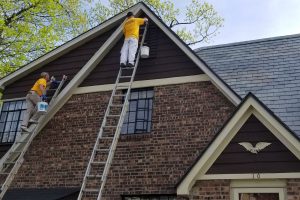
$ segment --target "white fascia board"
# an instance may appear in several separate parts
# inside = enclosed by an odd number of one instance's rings
[[[196,75],[179,77],[165,78],[159,79],[155,79],[139,81],[134,81],[132,85],[132,89],[139,88],[152,87],[168,85],[179,84],[189,83],[196,82],[210,81],[210,80],[207,75],[203,74],[199,74],[201,75]],[[81,94],[99,92],[109,91],[113,90],[114,86],[114,84],[107,84],[103,85],[97,85],[93,86],[79,87],[75,90],[73,94]],[[125,85],[130,82],[124,82]]]
[[[212,72],[212,70],[207,67],[199,58],[198,56],[191,52],[192,50],[186,47],[174,34],[170,32],[170,30],[163,25],[161,21],[156,18],[153,14],[153,13],[143,6],[142,5],[142,9],[146,14],[146,15],[150,17],[151,19],[175,44],[190,58],[205,74],[207,74],[215,86],[235,105],[238,105],[241,101],[241,100],[223,81]]]
[[[278,179],[292,179],[294,178],[299,179],[300,177],[300,171],[299,173],[295,172],[291,173],[262,173],[244,174],[206,174],[202,176],[201,176],[200,180],[215,180],[219,179],[223,180],[226,179],[233,180],[231,179],[240,180],[259,180]]]
[[[276,137],[300,160],[300,143],[298,139],[285,127],[272,115],[256,101],[252,98],[251,99],[251,103],[254,108],[253,115],[255,115],[274,135]]]
[[[243,104],[235,114],[229,121],[225,126],[217,137],[208,148],[204,153],[200,159],[193,167],[177,188],[177,194],[188,195],[191,188],[194,184],[196,180],[201,180],[204,176],[206,180],[214,175],[205,175],[205,174],[215,161],[239,130],[246,121],[252,114],[256,116],[286,147],[299,159],[300,155],[300,142],[294,137],[290,131],[289,131],[262,106],[257,100],[250,96]],[[269,175],[265,173],[263,175],[264,178],[280,178],[278,177],[286,178],[294,176],[294,177],[298,177],[300,173],[281,173]],[[238,176],[244,178],[253,178],[254,174],[250,174],[252,175]],[[258,177],[261,175],[259,173]],[[231,175],[232,178],[235,177]],[[227,176],[228,178],[231,176]]]
[[[78,47],[96,37],[107,31],[116,25],[114,24],[126,16],[126,12],[125,14],[124,12],[119,14],[104,22],[98,26],[84,33],[70,41],[55,49],[41,57],[35,60],[14,72],[1,79],[0,80],[0,87],[4,87],[23,77],[45,65],[61,56],[70,51]],[[134,6],[127,11],[133,11],[140,7],[139,3],[138,5]]]

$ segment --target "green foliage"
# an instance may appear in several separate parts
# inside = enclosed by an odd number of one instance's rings
[[[192,0],[192,2],[184,8],[182,9],[175,8],[173,1],[167,0],[143,0],[143,2],[149,6],[167,25],[171,28],[189,45],[196,44],[202,42],[208,42],[210,38],[216,34],[218,29],[222,26],[223,20],[214,9],[212,5],[202,0]],[[102,22],[108,18],[128,8],[141,1],[142,0],[108,0],[108,6],[98,1],[95,2],[95,6],[92,9],[91,15],[89,15],[89,20],[92,25],[96,25]],[[181,19],[178,17],[181,13],[184,17]]]
[[[0,78],[17,69],[21,66],[48,52],[57,46],[67,41],[81,33],[97,25],[107,19],[141,1],[139,0],[108,0],[108,4],[101,3],[101,0],[2,0],[0,3]],[[143,0],[159,17],[183,39],[188,44],[196,44],[204,41],[208,41],[222,25],[223,20],[216,12],[211,5],[201,0],[192,0],[191,4],[184,9],[176,9],[172,0]],[[182,21],[177,17],[183,14]]]
[[[77,35],[87,29],[87,17],[80,9],[84,1],[82,0],[7,0],[3,1],[0,1],[0,77],[16,69],[20,66],[51,50],[56,46]]]

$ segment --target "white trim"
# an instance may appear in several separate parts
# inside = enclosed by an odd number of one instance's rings
[[[229,121],[222,130],[217,137],[208,148],[186,176],[177,188],[177,194],[188,195],[190,190],[194,184],[196,180],[201,180],[202,178],[215,161],[232,139],[238,131],[241,126],[245,123],[249,116],[253,114],[258,117],[259,120],[268,127],[270,131],[299,159],[300,157],[300,145],[298,140],[280,123],[277,120],[274,116],[269,114],[269,113],[253,96],[249,96],[232,118]],[[269,178],[274,178],[271,174]],[[247,178],[252,178],[250,177],[244,177]],[[208,175],[204,176],[207,177]]]
[[[202,176],[201,176],[200,180],[208,180],[225,179],[252,179],[256,180],[269,179],[283,179],[296,178],[300,178],[300,173],[256,173],[252,174],[206,174]]]
[[[230,199],[233,200],[239,200],[238,195],[239,197],[239,193],[278,193],[279,195],[279,200],[286,200],[286,180],[272,179],[268,179],[270,180],[232,180],[230,184],[231,192],[230,196],[231,195]]]
[[[209,77],[205,74],[200,74],[202,75],[198,75],[179,77],[166,78],[160,79],[156,79],[140,81],[134,81],[132,87],[132,88],[136,88],[151,87],[167,85],[178,84],[195,82],[210,81]],[[110,91],[114,88],[114,84],[107,84],[105,85],[100,85],[83,87],[79,87],[75,90],[73,94],[80,94],[98,92],[106,91]]]
[[[189,57],[203,72],[209,76],[211,80],[218,89],[235,105],[238,105],[241,101],[239,97],[229,88],[230,87],[223,82],[222,82],[220,78],[216,76],[208,66],[200,60],[198,56],[191,52],[192,50],[182,43],[175,35],[171,33],[171,31],[162,24],[157,18],[157,17],[152,14],[152,12],[147,9],[143,6],[142,9],[146,14],[146,15],[150,17],[154,22],[171,40]]]
[[[119,14],[104,22],[98,26],[82,34],[70,41],[57,48],[41,57],[26,65],[18,70],[7,76],[1,79],[0,80],[0,87],[4,87],[3,88],[16,80],[25,76],[33,71],[34,71],[63,55],[68,52],[74,49],[96,37],[100,35],[113,27],[115,24],[117,22],[126,16],[127,13],[124,12]],[[128,11],[133,11],[140,6],[136,5],[129,9]]]
[[[258,188],[267,188],[265,187],[279,188],[277,187],[285,188],[287,184],[287,180],[285,179],[274,179],[256,180],[249,179],[247,180],[231,180],[230,185],[231,188],[246,188],[244,187],[251,188],[249,187],[254,188],[254,187]]]
[[[286,200],[286,192],[285,188],[232,188],[231,193],[231,200],[239,200],[239,194],[242,193],[278,193],[279,195],[279,200]]]
[[[278,139],[300,160],[300,148],[299,141],[284,127],[275,119],[269,113],[265,112],[258,112],[258,110],[255,110],[253,113],[277,138]]]

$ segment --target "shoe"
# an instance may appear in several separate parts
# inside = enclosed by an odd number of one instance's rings
[[[131,68],[135,67],[134,66],[132,63],[128,63],[128,67]]]
[[[39,122],[36,120],[31,119],[30,118],[29,123],[37,124]]]
[[[28,128],[25,126],[21,126],[21,130],[25,132],[30,132]]]
[[[121,68],[125,68],[126,66],[126,64],[122,63],[120,65]]]

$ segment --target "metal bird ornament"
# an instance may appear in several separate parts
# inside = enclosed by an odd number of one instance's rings
[[[265,142],[258,142],[255,146],[255,148],[251,143],[247,142],[240,142],[242,143],[237,143],[242,146],[248,151],[254,154],[256,154],[267,147],[267,146],[271,145],[271,143]]]

